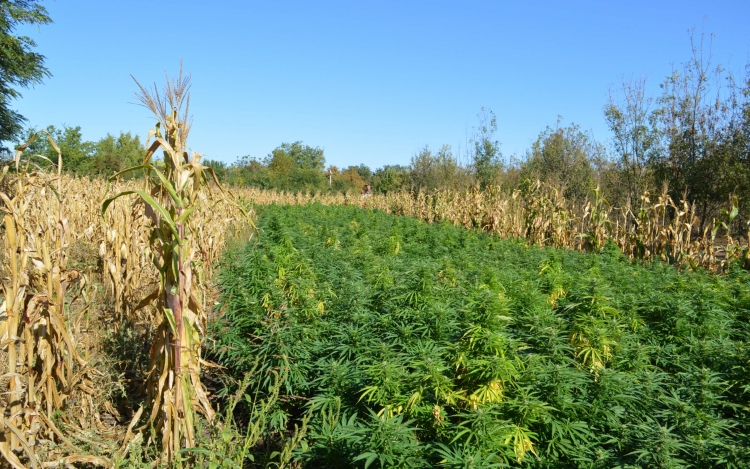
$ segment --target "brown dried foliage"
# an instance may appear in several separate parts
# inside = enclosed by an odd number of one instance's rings
[[[100,205],[111,193],[142,189],[142,181],[113,181],[109,188],[106,181],[68,177],[59,170],[54,175],[23,164],[20,148],[15,171],[4,168],[1,177],[5,191],[0,194],[3,248],[0,257],[0,277],[2,281],[2,305],[0,311],[0,459],[15,468],[71,466],[77,462],[111,467],[108,457],[90,455],[92,451],[113,456],[118,447],[127,452],[127,440],[134,437],[134,432],[114,427],[104,417],[118,414],[111,404],[101,399],[97,383],[107,378],[87,363],[90,350],[94,355],[101,337],[91,337],[88,323],[96,291],[92,286],[93,277],[103,283],[114,303],[96,312],[103,316],[113,315],[154,328],[159,312],[144,297],[159,284],[159,273],[154,264],[154,253],[149,242],[154,223],[145,204],[134,196],[125,196],[113,201],[103,219]],[[190,220],[194,286],[202,303],[193,309],[207,311],[213,269],[227,239],[248,215],[226,197],[215,199],[201,195],[195,199],[195,208]],[[81,244],[98,247],[100,273],[93,265],[80,270],[67,267],[70,248]],[[118,324],[117,320],[102,318],[108,324]],[[67,435],[57,427],[63,421]],[[79,449],[80,442],[85,442],[88,450]]]

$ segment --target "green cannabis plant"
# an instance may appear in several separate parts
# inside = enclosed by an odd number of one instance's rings
[[[278,370],[288,369],[288,376],[271,409],[264,441],[282,438],[310,415],[305,440],[293,453],[298,467],[369,468],[460,468],[525,467],[532,468],[749,467],[748,419],[750,275],[735,262],[723,276],[701,271],[680,271],[670,265],[629,260],[614,243],[604,241],[594,229],[591,242],[601,247],[589,253],[529,245],[464,228],[354,207],[310,204],[302,206],[269,205],[258,209],[258,237],[227,254],[220,271],[225,316],[216,325],[216,354],[237,374],[255,370],[246,383],[249,395],[272,396]],[[596,224],[602,223],[597,204],[589,209]]]

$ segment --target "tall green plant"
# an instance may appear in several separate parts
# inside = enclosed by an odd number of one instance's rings
[[[188,152],[186,144],[190,128],[189,103],[190,77],[180,71],[178,78],[170,83],[169,76],[162,94],[155,86],[152,90],[145,88],[136,81],[140,89],[137,96],[141,103],[155,114],[159,122],[149,134],[146,154],[141,165],[127,169],[113,176],[111,180],[129,172],[142,171],[146,174],[146,185],[144,190],[123,191],[105,200],[102,206],[103,217],[113,200],[134,193],[144,204],[152,225],[150,244],[152,258],[159,272],[159,285],[142,303],[154,302],[156,309],[155,321],[156,333],[151,349],[151,364],[148,382],[149,396],[153,407],[148,422],[159,430],[166,458],[171,461],[181,448],[195,447],[196,412],[202,413],[210,422],[215,415],[200,379],[201,345],[205,334],[207,315],[200,297],[199,274],[196,270],[200,249],[191,215],[205,206],[207,179],[209,173],[218,184],[213,170],[201,164],[201,154]],[[152,161],[153,156],[161,147],[163,156],[162,161]]]
[[[499,172],[502,168],[500,146],[499,142],[493,139],[497,129],[496,115],[491,110],[483,107],[478,115],[479,119],[479,125],[471,142],[474,147],[472,158],[476,177],[482,188],[484,188],[495,183]]]

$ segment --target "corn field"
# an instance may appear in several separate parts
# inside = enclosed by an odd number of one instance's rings
[[[115,200],[103,220],[100,207],[108,192],[106,181],[79,179],[21,172],[18,176],[8,176],[16,192],[12,198],[2,197],[5,204],[3,266],[3,297],[1,329],[4,355],[1,388],[4,395],[0,403],[5,414],[17,415],[16,422],[4,422],[5,439],[0,447],[8,460],[14,447],[24,447],[32,461],[36,451],[27,444],[41,437],[40,431],[51,442],[64,442],[49,424],[54,413],[64,408],[72,393],[94,397],[96,393],[86,378],[91,371],[81,357],[82,348],[91,341],[81,323],[84,313],[93,299],[88,288],[93,271],[83,272],[65,267],[66,248],[78,240],[97,246],[102,267],[101,279],[114,301],[111,311],[117,315],[147,322],[154,312],[142,293],[154,290],[159,278],[149,248],[151,226],[143,203],[131,197]],[[242,215],[236,206],[205,199],[195,211],[195,236],[201,248],[196,254],[200,289],[210,288],[212,269],[234,225],[241,221]],[[135,190],[138,184],[117,182],[108,191]],[[52,182],[59,185],[60,203],[49,186]],[[87,422],[82,429],[96,429],[96,422]],[[83,414],[94,415],[98,410],[89,406]],[[30,430],[34,438],[17,436]],[[80,398],[76,405],[85,404]]]
[[[165,137],[153,131],[154,142],[142,166],[137,167],[147,178],[124,182],[118,177],[109,181],[72,178],[63,175],[62,158],[58,158],[56,173],[42,171],[26,161],[23,152],[28,144],[19,147],[13,167],[5,167],[0,177],[3,249],[1,253],[2,301],[0,308],[0,455],[13,468],[71,466],[78,462],[113,468],[113,459],[89,454],[108,453],[117,460],[126,457],[130,442],[150,426],[159,428],[165,462],[170,463],[181,448],[194,446],[195,408],[210,420],[213,412],[200,382],[201,341],[205,333],[212,269],[230,236],[250,219],[246,211],[229,197],[206,190],[206,174],[197,154],[188,158],[184,145],[187,134],[174,117],[164,123]],[[95,383],[104,377],[88,360],[91,346],[96,347],[99,337],[90,337],[89,314],[100,291],[91,287],[94,282],[100,283],[113,304],[99,312],[114,315],[108,323],[117,325],[119,319],[143,323],[157,334],[151,348],[151,366],[148,379],[151,415],[146,425],[135,428],[144,409],[137,411],[126,431],[103,423],[103,415],[118,414],[109,402],[102,400]],[[68,254],[76,246],[98,247],[98,265],[82,269],[67,266]],[[167,171],[150,164],[149,157],[160,147],[174,164]],[[117,442],[115,451],[105,442]],[[180,196],[168,203],[176,190]]]

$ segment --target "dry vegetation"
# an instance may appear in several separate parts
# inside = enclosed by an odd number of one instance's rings
[[[121,445],[125,435],[101,421],[101,416],[117,414],[111,402],[101,399],[105,389],[92,385],[91,380],[107,370],[95,370],[88,364],[108,362],[100,349],[108,329],[121,325],[123,319],[134,325],[153,325],[156,311],[145,297],[160,284],[149,243],[152,226],[143,202],[133,197],[124,197],[114,202],[103,219],[100,204],[111,191],[136,190],[141,182],[115,183],[108,189],[106,181],[69,178],[23,171],[8,177],[15,194],[3,197],[5,211],[2,276],[4,299],[0,326],[5,357],[0,405],[4,416],[0,449],[7,460],[13,460],[13,450],[23,447],[29,462],[37,456],[48,461],[58,460],[51,450],[78,453],[78,448],[67,439],[105,436]],[[243,217],[236,205],[206,198],[198,204],[192,218],[194,242],[202,248],[195,253],[196,276],[202,280],[197,284],[201,290],[211,289],[211,269],[232,230]],[[52,422],[58,417],[70,431],[65,437]],[[210,295],[202,294],[203,308]],[[70,261],[75,261],[77,267],[69,267]],[[68,444],[48,446],[51,442]],[[60,191],[51,190],[54,183]],[[77,256],[69,259],[72,250]],[[60,193],[60,204],[55,193]]]
[[[184,151],[187,132],[174,112],[162,119],[163,138],[157,125],[153,142],[138,171],[148,175],[139,181],[73,179],[62,174],[62,158],[58,158],[56,173],[44,172],[26,162],[23,145],[18,151],[12,168],[4,167],[1,196],[3,213],[2,304],[0,311],[0,339],[3,355],[0,385],[0,454],[11,467],[53,467],[80,462],[110,467],[126,457],[132,442],[148,435],[149,428],[158,429],[164,461],[173,461],[179,448],[195,446],[196,409],[210,419],[213,412],[200,382],[201,344],[205,333],[212,269],[231,232],[249,219],[244,209],[216,190],[206,191],[206,173],[198,155]],[[112,331],[125,327],[140,340],[151,335],[150,363],[144,375],[135,378],[148,392],[139,409],[127,408],[132,415],[121,415],[114,400],[116,388],[124,394],[137,388],[130,377],[117,375],[120,357],[111,354]],[[164,164],[152,163],[150,157],[160,148],[165,154]],[[145,407],[151,415],[143,426],[138,426]],[[178,82],[184,95],[188,89],[181,76]],[[132,342],[125,347],[143,348],[144,344]],[[173,88],[166,94],[180,98]],[[123,396],[133,401],[142,396]]]

